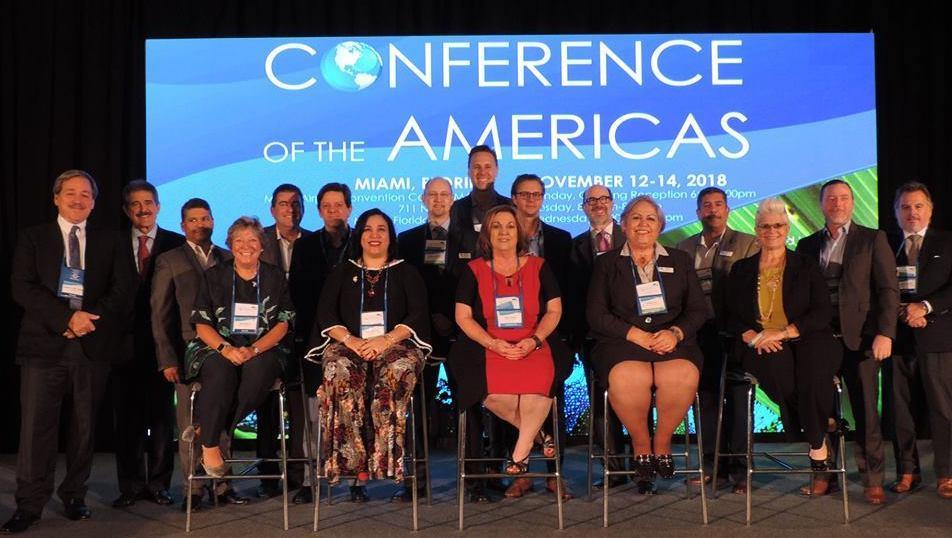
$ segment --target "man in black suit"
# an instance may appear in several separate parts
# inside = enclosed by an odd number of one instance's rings
[[[298,187],[292,184],[282,184],[275,188],[272,194],[270,210],[275,223],[264,228],[263,250],[260,260],[280,268],[289,275],[294,246],[297,240],[312,233],[300,227],[304,212],[303,195]],[[277,458],[280,448],[277,399],[273,391],[256,411],[257,421],[257,435],[256,450],[258,458]],[[258,497],[273,497],[282,493],[278,479],[263,479],[257,491]],[[304,404],[300,390],[289,390],[288,396],[290,413],[303,414]],[[276,474],[280,472],[277,463],[264,463],[258,466],[261,474]],[[292,444],[289,449],[289,456],[295,458],[304,457],[303,444]],[[292,379],[299,377],[299,363],[288,364],[287,376]],[[289,489],[301,486],[299,481],[289,480]],[[300,478],[296,472],[294,478]],[[294,433],[296,439],[299,433]]]
[[[572,245],[571,235],[566,231],[543,222],[540,217],[541,208],[544,202],[545,192],[544,184],[538,175],[530,174],[522,174],[516,177],[511,187],[511,194],[516,210],[516,216],[526,237],[529,254],[543,258],[556,276],[563,295],[563,311],[577,310],[583,304],[573,300],[573,296],[567,292],[571,285],[570,262],[569,258]],[[505,492],[507,497],[520,497],[532,488],[532,480],[527,478],[516,478]],[[561,446],[566,446],[566,435],[564,415],[564,386],[556,392],[559,399],[560,431],[555,433],[560,436]],[[563,316],[557,330],[562,338],[567,341],[571,338],[571,324],[567,316]],[[563,499],[567,500],[574,498],[566,483],[562,484]],[[550,478],[546,482],[547,490],[554,494],[557,490],[555,480]],[[508,424],[505,429],[514,436],[516,430]],[[554,462],[547,462],[550,471],[554,471]],[[551,424],[551,415],[545,424]]]
[[[115,508],[129,507],[142,497],[162,505],[172,504],[169,490],[174,464],[173,427],[174,415],[172,399],[173,390],[158,370],[152,333],[150,300],[155,261],[160,254],[185,243],[183,235],[157,227],[156,219],[161,207],[156,188],[145,180],[134,180],[123,188],[123,209],[131,224],[130,231],[122,235],[122,250],[138,276],[133,327],[125,334],[122,361],[113,366],[111,378],[116,438],[116,464],[120,496],[112,502]]]
[[[460,260],[458,238],[451,229],[450,210],[454,197],[450,181],[441,177],[434,177],[426,182],[422,199],[427,211],[427,222],[398,234],[399,256],[418,269],[426,285],[431,319],[432,357],[442,360],[446,358],[452,340],[456,335],[455,312],[455,293],[460,270],[466,260]],[[436,399],[439,365],[425,367],[421,379],[427,396],[428,416],[432,419],[436,410],[432,404]],[[392,500],[404,502],[412,501],[411,480],[404,480],[404,487],[393,494]],[[424,494],[425,482],[418,481],[419,494]],[[418,476],[423,476],[424,469],[422,464],[418,470]],[[418,410],[415,415],[418,421],[422,420],[422,415]],[[418,453],[422,453],[422,447],[417,447]],[[416,427],[421,431],[421,424]]]
[[[64,403],[70,404],[69,432],[66,444],[67,472],[57,491],[64,504],[66,517],[73,520],[87,519],[92,515],[84,501],[93,457],[95,420],[107,381],[109,366],[132,310],[133,275],[116,233],[87,226],[87,220],[95,204],[99,189],[93,177],[82,170],[69,170],[57,177],[53,186],[53,202],[59,212],[56,221],[25,229],[20,234],[13,257],[11,283],[13,299],[24,309],[15,360],[21,365],[21,428],[17,467],[16,512],[0,529],[2,533],[22,532],[37,521],[53,492],[61,409]]]
[[[352,233],[348,220],[352,210],[350,189],[347,185],[332,182],[324,185],[317,194],[317,207],[325,227],[312,234],[303,236],[295,242],[289,272],[289,289],[296,312],[295,332],[296,354],[301,357],[306,354],[313,331],[321,332],[315,325],[317,308],[323,284],[334,268],[345,260],[349,253]],[[302,406],[291,405],[291,422],[290,439],[295,451],[290,454],[296,458],[298,447],[303,451],[304,415],[294,410]],[[308,361],[303,361],[303,374],[306,394],[314,395],[322,381],[322,367]],[[289,470],[289,482],[306,484],[303,465],[290,465]],[[311,487],[302,487],[292,499],[295,504],[312,502]],[[310,396],[308,404],[312,417],[316,417],[316,397]],[[312,433],[320,424],[312,422]]]
[[[574,302],[581,307],[571,310],[562,308],[572,328],[573,348],[577,350],[585,368],[585,373],[590,382],[594,379],[594,399],[590,403],[590,420],[594,421],[595,442],[600,446],[605,438],[603,429],[605,408],[602,396],[606,388],[605,383],[596,377],[589,357],[595,342],[590,334],[584,308],[596,258],[611,250],[622,247],[626,240],[623,230],[613,218],[613,195],[610,189],[601,185],[592,185],[582,195],[582,208],[588,220],[589,228],[574,238],[570,255],[570,261],[575,278],[572,285],[563,293],[572,293]],[[612,454],[624,453],[622,426],[614,412],[609,408],[608,452]],[[623,485],[628,479],[623,475],[610,477],[611,487]],[[609,470],[622,470],[622,461],[613,459],[608,462]],[[605,485],[598,480],[593,486],[600,489]]]
[[[878,379],[881,361],[890,356],[896,332],[899,298],[895,259],[884,232],[864,227],[851,221],[854,201],[851,187],[844,180],[834,179],[825,183],[820,190],[821,208],[825,217],[825,228],[799,241],[797,251],[818,261],[828,285],[834,310],[833,328],[843,346],[842,374],[846,382],[857,429],[855,456],[864,484],[864,495],[869,504],[884,504],[884,448],[877,405],[879,396]],[[814,479],[812,490],[809,485],[800,490],[808,496],[829,493],[829,479],[825,476]]]
[[[933,441],[938,496],[952,500],[952,367],[952,342],[949,338],[952,326],[952,236],[947,231],[930,228],[933,205],[928,188],[919,182],[909,182],[897,189],[894,207],[901,234],[892,237],[891,245],[896,253],[897,271],[902,302],[896,352],[892,359],[891,380],[892,395],[895,421],[894,446],[896,453],[898,479],[890,488],[898,494],[913,491],[921,480],[917,449],[913,402],[924,395],[927,405]]]

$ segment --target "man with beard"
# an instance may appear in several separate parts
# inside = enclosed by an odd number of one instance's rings
[[[116,441],[115,453],[120,496],[113,501],[113,508],[131,507],[140,497],[165,506],[173,503],[168,491],[174,466],[172,388],[158,371],[152,328],[150,301],[155,261],[159,255],[184,243],[183,235],[157,227],[156,219],[161,208],[157,191],[153,185],[143,180],[134,180],[123,188],[123,209],[131,224],[131,230],[124,235],[123,248],[127,259],[133,266],[139,277],[135,300],[134,321],[124,340],[123,360],[113,367],[111,378],[114,410]]]
[[[729,337],[725,337],[726,319],[723,291],[726,278],[734,262],[756,254],[759,250],[755,237],[729,228],[727,224],[730,211],[724,191],[716,187],[708,187],[698,193],[696,214],[702,225],[701,232],[678,243],[677,248],[693,255],[696,271],[708,304],[709,319],[696,335],[704,357],[698,390],[701,410],[701,431],[705,444],[704,463],[710,468],[716,463],[718,468],[719,483],[723,477],[725,485],[729,475],[734,477],[734,493],[746,493],[745,469],[738,467],[736,462],[732,465],[725,459],[714,463],[714,454],[718,401],[721,377],[731,346]],[[724,386],[729,390],[723,430],[726,452],[740,453],[745,445],[746,434],[745,387],[729,383]],[[693,478],[688,481],[696,485],[700,484],[700,478]],[[711,473],[704,476],[710,480]],[[714,484],[715,489],[722,484]]]

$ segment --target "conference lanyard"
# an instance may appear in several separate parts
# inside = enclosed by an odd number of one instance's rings
[[[231,330],[232,334],[257,336],[258,332],[260,296],[260,266],[258,267],[253,285],[256,292],[256,303],[240,303],[236,302],[236,291],[237,271],[233,269],[233,281],[231,302],[232,306],[232,317]]]
[[[518,295],[499,296],[498,291],[494,262],[490,260],[491,275],[492,279],[495,316],[495,320],[497,328],[504,329],[517,329],[522,328],[524,324],[523,301],[524,294],[521,270],[517,269]]]
[[[347,247],[349,243],[351,233],[351,229],[348,227],[347,235],[343,239],[341,245],[341,251],[338,255],[334,267],[340,264],[344,259],[347,253]],[[328,257],[328,251],[326,241],[323,233],[321,233],[320,238],[322,251],[326,260]]]
[[[68,299],[72,310],[81,310],[84,291],[84,279],[85,271],[82,269],[68,267],[64,257],[59,277],[57,289],[57,296]]]
[[[636,290],[636,309],[639,316],[643,316],[667,313],[664,287],[661,277],[661,269],[657,264],[657,257],[656,255],[654,266],[654,271],[656,275],[656,280],[649,282],[639,284],[636,268],[633,256],[629,256],[630,267]]]
[[[361,267],[360,314],[360,338],[367,339],[379,336],[383,336],[386,332],[386,328],[388,311],[388,291],[389,275],[386,267],[382,268],[384,282],[383,299],[384,304],[382,311],[364,311],[365,291],[365,277],[366,269]]]

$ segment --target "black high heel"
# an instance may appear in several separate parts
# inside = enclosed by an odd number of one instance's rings
[[[504,466],[504,473],[511,476],[516,476],[524,474],[528,472],[529,462],[529,456],[525,456],[527,457],[520,461],[516,461],[510,458],[506,462]]]
[[[655,470],[660,478],[669,479],[673,477],[675,472],[673,458],[671,454],[654,455]]]
[[[633,457],[633,470],[639,479],[648,480],[652,480],[655,476],[656,470],[651,454],[638,454]]]

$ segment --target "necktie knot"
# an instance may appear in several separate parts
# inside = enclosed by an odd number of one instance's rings
[[[446,230],[441,226],[435,226],[432,231],[433,238],[438,240],[442,240],[446,239]]]
[[[599,252],[605,252],[611,249],[611,236],[604,230],[598,233],[598,243],[597,247]]]
[[[914,265],[917,263],[920,250],[921,246],[922,236],[918,234],[913,234],[908,237],[909,244],[910,244],[908,253],[907,257],[910,264]]]

